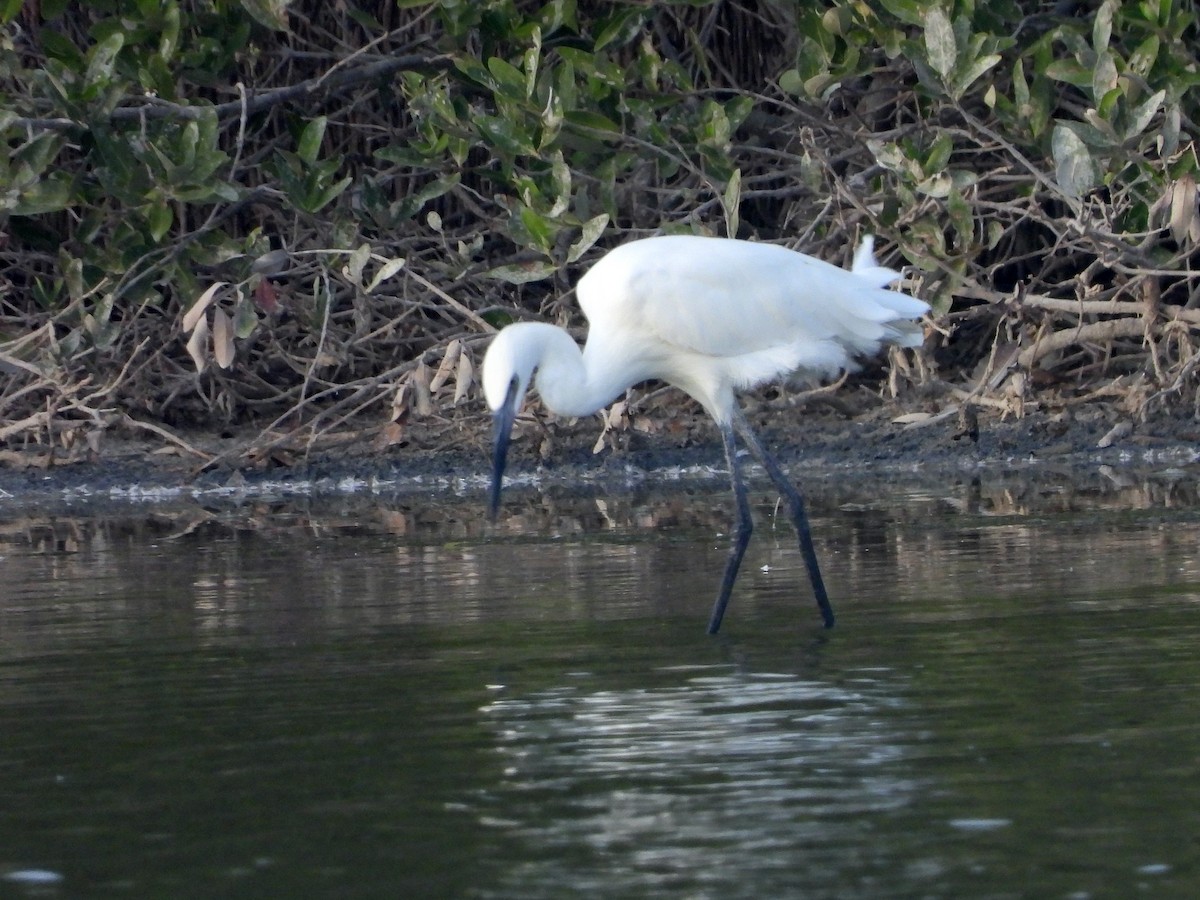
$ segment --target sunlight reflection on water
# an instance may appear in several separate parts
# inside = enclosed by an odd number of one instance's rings
[[[747,884],[746,896],[769,896],[775,884],[766,870],[777,867],[791,883],[808,860],[829,878],[829,866],[858,869],[863,861],[843,852],[864,837],[874,820],[909,803],[919,787],[904,765],[903,742],[888,717],[902,702],[895,676],[876,670],[840,687],[781,674],[697,675],[674,687],[612,691],[565,687],[522,698],[498,699],[481,710],[497,735],[497,748],[504,760],[504,781],[480,800],[479,818],[526,847],[505,880],[530,896],[557,896],[567,878],[575,885],[601,887],[610,895],[637,895],[661,883],[721,886],[720,896],[738,896],[736,884]],[[870,872],[857,871],[854,879],[869,879]]]

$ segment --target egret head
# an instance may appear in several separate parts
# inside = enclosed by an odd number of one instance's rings
[[[537,361],[521,323],[504,328],[491,342],[482,365],[482,384],[486,401],[493,414],[494,422],[494,444],[492,482],[490,498],[490,516],[494,518],[498,510],[503,476],[513,423],[529,385]]]

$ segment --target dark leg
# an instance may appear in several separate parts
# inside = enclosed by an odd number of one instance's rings
[[[794,525],[799,537],[799,545],[807,567],[816,600],[826,628],[833,628],[835,619],[821,575],[802,496],[785,476],[774,458],[767,450],[751,428],[740,410],[734,410],[733,426],[762,465],[780,492],[788,500]]]
[[[746,488],[741,475],[734,432],[730,425],[722,425],[720,429],[730,473],[737,518],[719,595],[713,609],[708,627],[708,634],[715,634],[719,630],[741,562],[753,531],[753,523]]]

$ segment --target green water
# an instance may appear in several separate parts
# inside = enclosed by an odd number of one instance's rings
[[[759,496],[759,526],[721,636],[703,634],[724,554],[725,497],[720,492],[598,501],[525,500],[492,532],[477,522],[470,503],[170,509],[106,517],[7,515],[0,542],[0,877],[0,896],[253,897],[1200,897],[1200,516],[1190,499],[1156,492],[1023,493],[974,488],[814,500],[814,528],[840,625],[823,633],[788,529],[771,529],[771,497]],[[59,879],[33,885],[19,879],[35,869]]]

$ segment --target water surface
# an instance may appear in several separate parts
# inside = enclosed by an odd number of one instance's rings
[[[823,632],[790,528],[772,523],[773,496],[756,495],[758,528],[720,636],[703,634],[724,557],[728,499],[720,490],[585,499],[517,493],[495,529],[482,525],[474,502],[351,500],[314,505],[258,503],[39,516],[9,509],[0,524],[0,896],[927,897],[1190,897],[1200,892],[1200,661],[1200,514],[1183,474],[1065,488],[1058,479],[974,481],[890,493],[816,484],[811,501],[814,531],[840,625]]]

